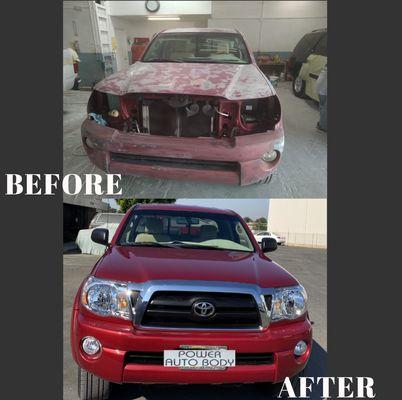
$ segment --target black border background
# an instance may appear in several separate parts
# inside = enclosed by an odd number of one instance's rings
[[[329,59],[328,68],[329,72],[328,199],[328,376],[369,376],[375,379],[376,398],[386,400],[400,397],[400,361],[401,321],[399,308],[401,287],[400,276],[400,238],[401,204],[399,192],[401,187],[400,148],[397,143],[401,122],[400,77],[399,71],[401,55],[400,46],[396,39],[400,30],[400,11],[394,10],[391,1],[372,2],[362,1],[330,0],[328,4]]]
[[[400,13],[392,10],[392,2],[358,2],[332,0],[328,2],[329,14],[329,198],[328,202],[329,236],[328,279],[328,376],[371,376],[375,378],[377,398],[390,399],[399,393],[400,360],[400,281],[397,276],[400,271],[400,233],[396,223],[400,220],[400,147],[394,144],[401,126],[400,75],[400,46],[397,42]],[[36,2],[9,2],[3,8],[1,28],[2,59],[0,64],[1,94],[1,224],[1,364],[2,398],[19,398],[62,399],[62,191],[51,197],[5,196],[5,173],[62,173],[62,6],[61,2]],[[399,367],[391,367],[393,359]]]
[[[1,161],[0,197],[1,223],[0,259],[1,277],[0,301],[1,305],[1,395],[1,399],[62,399],[63,336],[62,283],[62,190],[54,196],[5,196],[5,173],[62,173],[62,43],[62,3],[58,1],[41,2],[37,1],[14,1],[2,5],[0,31],[2,55],[0,65],[1,105],[1,143],[0,147]]]

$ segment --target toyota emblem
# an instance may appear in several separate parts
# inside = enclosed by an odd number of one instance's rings
[[[205,301],[198,301],[193,304],[193,311],[197,316],[202,317],[204,318],[213,316],[215,313],[215,306],[209,302]]]

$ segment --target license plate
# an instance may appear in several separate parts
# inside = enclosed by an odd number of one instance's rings
[[[185,369],[223,370],[235,366],[235,350],[231,350],[216,348],[206,348],[202,349],[191,349],[169,350],[164,350],[164,367],[173,367]]]

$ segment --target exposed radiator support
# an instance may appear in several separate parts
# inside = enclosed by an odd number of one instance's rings
[[[149,106],[147,105],[143,105],[142,108],[143,127],[144,134],[145,133],[150,133],[150,129],[149,112]]]
[[[177,108],[176,111],[176,129],[175,133],[177,137],[180,137],[181,135],[181,121],[180,112]]]

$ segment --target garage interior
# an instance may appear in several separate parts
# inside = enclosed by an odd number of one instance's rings
[[[89,224],[96,213],[109,210],[108,204],[104,202],[99,198],[89,198],[81,195],[79,198],[71,198],[71,196],[66,196],[63,200],[63,234],[64,252],[67,252],[71,250],[76,250],[75,241],[79,230],[88,228]]]
[[[259,66],[275,86],[282,106],[285,134],[285,149],[280,166],[269,184],[256,184],[245,187],[199,182],[197,186],[205,197],[268,197],[272,198],[299,197],[326,197],[327,153],[327,134],[316,130],[319,115],[317,101],[298,98],[292,92],[292,83],[288,77],[286,64],[295,46],[305,34],[327,26],[327,1],[248,1],[246,12],[243,2],[211,1],[162,1],[158,10],[153,13],[147,10],[145,1],[64,1],[63,48],[75,48],[81,61],[79,65],[80,90],[64,91],[64,172],[82,175],[86,173],[103,173],[91,164],[81,145],[80,126],[86,115],[86,105],[93,85],[109,75],[129,66],[138,58],[146,42],[152,39],[153,35],[164,29],[175,28],[228,28],[241,30],[250,45]],[[192,197],[193,182],[126,176],[122,180],[123,196],[162,197]]]

